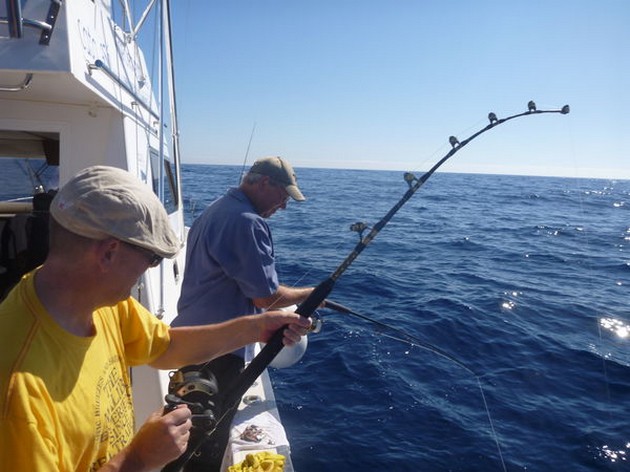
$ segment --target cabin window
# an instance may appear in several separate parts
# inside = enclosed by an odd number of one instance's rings
[[[0,173],[2,177],[0,188],[0,201],[18,200],[24,200],[29,201],[35,193],[39,193],[58,188],[59,175],[57,166],[49,166],[44,158],[0,158]]]
[[[59,180],[59,133],[0,130],[0,175],[2,176],[0,188],[0,201],[23,199],[29,200],[35,194],[58,188]]]
[[[177,210],[178,204],[178,193],[177,182],[174,164],[165,158],[163,161],[164,168],[163,179],[163,196],[162,201],[166,211],[170,214]],[[158,150],[150,149],[152,173],[152,184],[154,193],[159,196],[159,192],[160,174],[159,170],[160,160]]]

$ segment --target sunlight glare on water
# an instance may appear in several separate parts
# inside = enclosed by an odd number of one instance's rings
[[[624,462],[628,460],[627,454],[627,450],[630,449],[630,443],[626,443],[625,449],[615,450],[612,449],[607,445],[602,446],[600,453],[602,457],[608,460],[613,463],[618,462]]]
[[[612,318],[600,318],[600,325],[604,328],[614,333],[620,338],[625,339],[629,337],[630,333],[630,326],[619,320]]]

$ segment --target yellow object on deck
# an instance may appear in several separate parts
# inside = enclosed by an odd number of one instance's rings
[[[228,468],[228,472],[281,472],[284,470],[285,456],[267,451],[263,451],[253,454],[247,454],[245,459],[239,464],[232,465]]]

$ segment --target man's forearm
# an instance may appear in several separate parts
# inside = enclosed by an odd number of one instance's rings
[[[170,328],[169,333],[171,337],[168,349],[150,365],[155,368],[164,369],[178,368],[185,365],[203,363],[224,354],[231,352],[248,344],[259,341],[267,342],[276,331],[284,327],[283,340],[284,344],[292,344],[298,342],[301,336],[305,334],[310,325],[310,320],[289,311],[270,311],[260,315],[251,315],[238,317],[228,321],[220,323],[198,326]]]
[[[158,359],[151,363],[152,367],[163,369],[179,368],[184,365],[202,363],[233,351],[248,344],[258,340],[259,335],[255,320],[250,316],[245,316],[217,324],[183,327],[172,327],[169,331],[171,339],[169,347]]]
[[[309,296],[313,289],[312,287],[289,287],[282,285],[280,285],[277,291],[269,297],[261,298],[257,298],[253,300],[254,303],[257,308],[266,309],[277,309],[299,304]]]

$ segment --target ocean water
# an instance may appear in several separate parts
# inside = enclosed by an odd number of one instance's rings
[[[470,370],[429,350],[388,338],[389,332],[355,317],[321,309],[323,332],[310,335],[308,351],[299,363],[287,369],[270,369],[280,412],[290,440],[295,471],[302,472],[363,470],[428,471],[630,471],[630,181],[620,181],[438,173],[408,202],[340,278],[329,298],[357,312],[389,325],[447,353]],[[293,204],[270,219],[281,281],[288,285],[315,285],[330,275],[352,250],[360,237],[348,228],[357,221],[373,226],[407,190],[401,172],[298,169],[300,186],[309,200]],[[183,176],[188,223],[228,187],[237,184],[241,167],[184,165]]]

